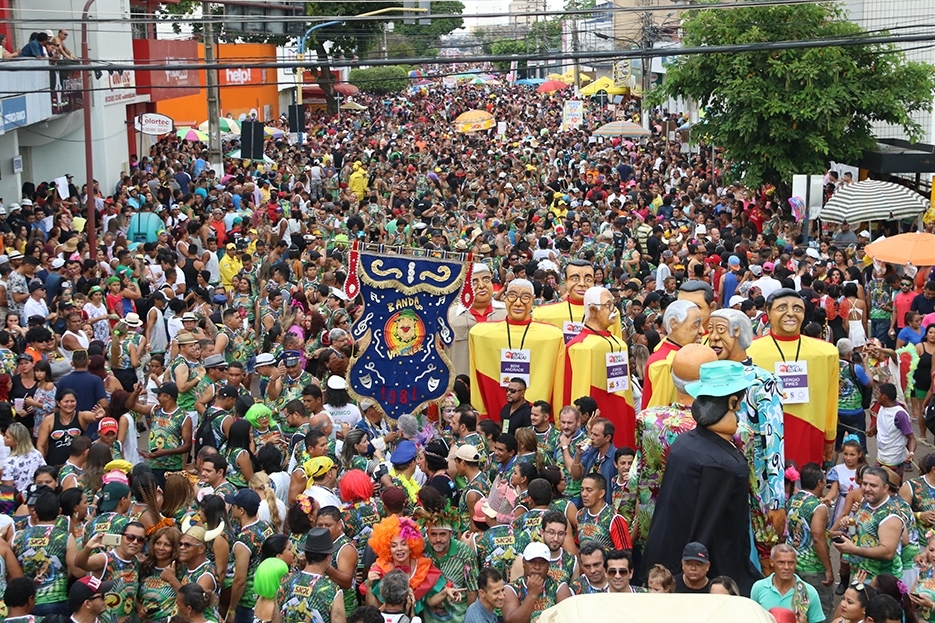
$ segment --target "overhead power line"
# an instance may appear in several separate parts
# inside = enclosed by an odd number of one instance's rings
[[[0,23],[38,23],[47,24],[57,20],[74,24],[87,23],[119,23],[123,24],[182,23],[202,24],[210,22],[222,25],[230,21],[248,21],[252,23],[283,22],[297,22],[312,23],[337,20],[349,22],[388,21],[398,21],[404,18],[397,16],[371,16],[313,15],[279,16],[225,15],[194,17],[163,15],[140,17],[89,18],[85,20],[67,17],[60,14],[53,18],[0,18]],[[673,3],[666,6],[640,7],[620,6],[572,10],[536,11],[504,14],[503,12],[440,14],[431,15],[432,19],[460,18],[485,18],[560,17],[597,14],[643,12],[647,11],[658,12],[692,11],[714,9],[726,9],[821,4],[827,0],[759,0],[748,2],[721,1],[708,4],[688,2]],[[363,0],[363,3],[386,4],[386,0]],[[343,3],[345,0],[319,0],[319,3]],[[307,0],[294,0],[303,4]]]
[[[841,37],[796,41],[767,42],[684,48],[638,48],[603,51],[579,52],[563,52],[551,54],[480,55],[471,56],[467,60],[476,63],[521,61],[596,60],[681,56],[698,54],[737,53],[832,47],[840,47],[935,41],[935,31],[927,33],[857,37]],[[143,65],[128,62],[104,63],[95,62],[88,65],[72,64],[60,66],[62,70],[137,71],[158,71],[188,69],[293,69],[306,68],[326,64],[332,68],[349,67],[400,65],[440,65],[465,63],[465,57],[431,57],[372,59],[348,59],[330,58],[320,63],[313,53],[303,62],[274,61],[257,63],[191,63]],[[16,60],[0,63],[0,71],[38,71],[35,66],[19,66]]]

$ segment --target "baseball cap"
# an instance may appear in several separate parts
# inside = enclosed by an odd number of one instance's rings
[[[109,417],[105,417],[100,421],[99,426],[99,433],[104,434],[110,432],[118,432],[119,428],[116,419]]]
[[[705,563],[710,563],[710,557],[707,548],[702,543],[696,542],[690,542],[683,548],[682,559],[684,561],[693,561]]]
[[[763,270],[766,272],[772,272],[774,268],[774,264],[771,262],[765,262],[763,265]]]
[[[539,542],[531,542],[524,548],[522,556],[524,561],[532,561],[540,558],[550,562],[551,558],[548,546],[545,543]]]
[[[45,284],[41,281],[35,280],[29,284],[29,293],[33,293],[40,290],[45,290],[46,288]]]
[[[756,276],[761,276],[763,271],[763,267],[755,264],[750,266],[750,270],[753,275]]]
[[[230,385],[225,385],[217,391],[217,397],[235,398],[239,395],[238,391],[234,386]]]
[[[235,493],[226,495],[225,500],[228,504],[242,508],[251,515],[255,515],[259,507],[260,501],[259,495],[251,489],[240,489]]]
[[[392,451],[391,460],[392,464],[397,465],[404,465],[415,459],[417,452],[415,444],[408,440],[403,440],[397,445],[396,449]]]
[[[55,269],[61,268],[65,263],[64,259],[60,258],[56,258],[51,262],[51,266],[54,270]]]
[[[480,459],[480,455],[474,445],[466,444],[457,448],[455,454],[455,458],[461,459],[468,462],[479,463]]]
[[[166,394],[171,396],[174,400],[178,400],[179,391],[176,383],[169,383],[163,383],[157,390],[156,394]]]
[[[376,401],[370,398],[363,398],[358,401],[358,408],[362,413],[366,411],[370,408],[376,406]]]
[[[45,493],[54,493],[54,490],[46,485],[41,485],[31,484],[26,487],[25,496],[27,506],[31,506],[35,504],[39,497]]]
[[[807,248],[805,252],[807,256],[813,259],[820,259],[820,255],[818,250],[814,248],[810,247],[808,248]]]
[[[742,304],[744,300],[747,300],[742,296],[738,295],[734,295],[729,299],[729,303],[728,307],[732,307],[736,305]]]
[[[117,507],[120,500],[130,495],[131,491],[130,487],[125,484],[118,482],[111,482],[103,487],[99,510],[103,512],[113,512]]]
[[[731,255],[728,260],[728,264],[735,267],[740,266],[741,263],[739,258],[735,255]]]
[[[68,601],[69,609],[73,612],[78,611],[85,602],[98,596],[106,595],[112,591],[114,582],[111,580],[102,581],[92,575],[88,575],[76,581],[70,588],[68,592]]]

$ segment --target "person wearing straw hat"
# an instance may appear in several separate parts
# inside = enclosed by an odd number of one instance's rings
[[[749,485],[749,467],[743,454],[732,442],[738,427],[737,412],[751,383],[743,364],[733,361],[716,361],[700,365],[700,380],[687,384],[686,390],[694,399],[691,410],[697,428],[680,435],[673,443],[667,459],[666,470],[643,558],[644,575],[656,563],[671,569],[679,569],[683,547],[690,542],[701,542],[710,551],[711,576],[728,575],[737,582],[743,595],[748,596],[754,582],[762,577],[751,560]]]

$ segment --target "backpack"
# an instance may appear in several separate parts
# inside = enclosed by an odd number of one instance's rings
[[[864,410],[869,409],[872,403],[873,386],[872,382],[868,385],[863,385],[857,377],[854,362],[849,362],[849,369],[851,376],[854,380],[855,384],[861,395],[861,405]]]
[[[220,450],[218,440],[212,427],[213,422],[222,412],[217,409],[209,409],[213,412],[209,415],[206,414],[200,423],[194,435],[195,450],[196,454],[203,447],[210,446],[216,449]]]
[[[935,434],[935,398],[926,405],[923,412],[925,425],[928,430]]]

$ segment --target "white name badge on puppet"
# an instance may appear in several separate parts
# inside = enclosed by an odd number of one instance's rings
[[[562,328],[566,344],[573,339],[584,329],[584,322],[564,321]]]
[[[627,352],[612,352],[605,355],[606,365],[607,389],[608,393],[613,393],[625,391],[629,388],[629,365]]]
[[[501,348],[500,369],[500,387],[506,387],[510,382],[511,378],[522,378],[528,387],[530,382],[530,376],[531,354],[529,349],[515,349]]]
[[[800,404],[809,402],[808,371],[808,366],[807,361],[796,361],[792,362],[777,362],[775,365],[775,373],[782,379],[784,391],[783,404]]]

